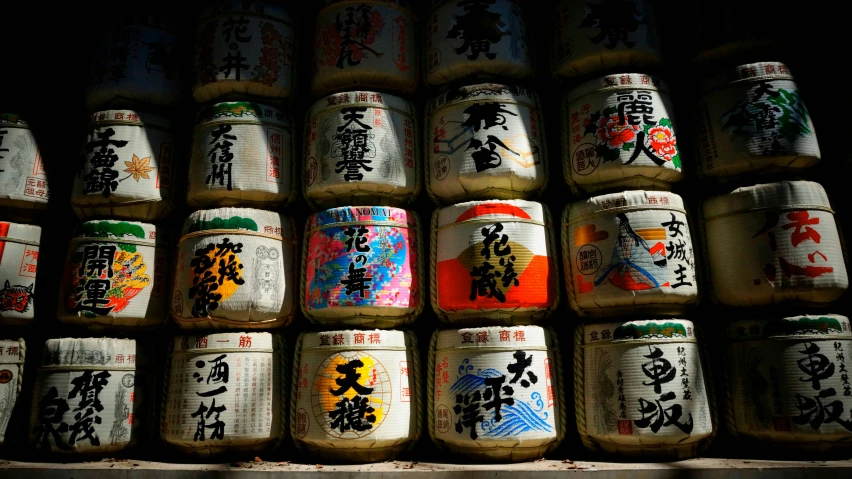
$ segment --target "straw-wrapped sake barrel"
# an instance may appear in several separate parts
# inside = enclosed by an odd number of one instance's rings
[[[583,444],[591,451],[627,457],[663,457],[669,459],[686,459],[695,456],[709,444],[717,430],[714,395],[710,375],[705,369],[694,326],[691,321],[675,319],[579,325],[575,333],[574,389],[577,424]]]
[[[533,6],[512,0],[491,0],[481,1],[459,0],[432,0],[433,7],[426,24],[427,55],[425,80],[432,87],[470,76],[499,77],[522,79],[534,77],[532,35],[524,8]]]
[[[685,207],[680,196],[667,192],[625,191],[595,197],[568,205],[564,210],[562,220],[562,243],[565,280],[571,307],[581,316],[605,317],[638,313],[673,315],[683,313],[688,306],[698,302],[698,279],[695,267],[697,254],[693,245]]]
[[[701,175],[718,180],[753,172],[796,172],[819,163],[821,155],[810,114],[787,66],[777,61],[741,65],[706,82],[700,102],[699,134],[701,154]]]
[[[17,340],[0,340],[0,446],[5,444],[6,436],[14,437],[19,436],[17,432],[9,428],[10,423],[14,427],[18,421],[20,406],[16,409],[16,404],[23,382],[23,378],[26,349],[25,340],[22,338]],[[11,421],[13,413],[17,413],[15,421]]]
[[[183,329],[230,328],[270,329],[289,324],[296,309],[295,298],[297,259],[295,255],[296,238],[291,220],[274,212],[244,208],[221,208],[198,211],[190,215],[185,222],[179,244],[170,314]]]
[[[0,221],[0,325],[24,325],[34,318],[35,303],[36,275],[37,271],[41,230],[39,226],[27,225]]]
[[[46,208],[49,196],[47,177],[37,142],[27,122],[21,117],[15,114],[7,113],[0,113],[0,206],[4,208],[19,208],[23,210],[40,209]]]
[[[429,152],[426,179],[427,192],[433,199],[447,203],[469,199],[499,199],[527,198],[539,194],[547,185],[547,160],[544,130],[538,96],[525,88],[494,84],[483,84],[452,89],[435,98],[427,107],[427,129],[424,136]]]
[[[105,338],[64,338],[46,340],[42,363],[38,373],[30,418],[29,437],[35,448],[45,452],[69,454],[113,454],[137,444],[144,431],[152,429],[150,424],[154,418],[151,409],[154,398],[153,383],[144,368],[144,358],[137,354],[136,340]]]
[[[342,331],[306,332],[301,335],[296,348],[290,404],[290,430],[297,447],[324,461],[345,462],[377,462],[390,460],[414,446],[419,438],[422,420],[422,404],[419,354],[416,338],[413,333],[393,330],[347,330]]]
[[[80,225],[69,246],[56,318],[67,323],[90,326],[139,327],[151,327],[163,324],[166,318],[170,270],[167,265],[167,247],[164,240],[158,241],[158,229],[151,224],[110,220],[84,222]]]
[[[196,33],[195,41],[193,95],[196,102],[202,103],[217,99],[244,100],[247,96],[279,100],[288,99],[292,96],[294,80],[294,30],[290,15],[282,5],[267,1],[236,0],[225,2],[217,2],[203,9]]]
[[[305,131],[304,178],[304,193],[307,201],[316,206],[333,206],[379,204],[401,205],[412,202],[420,192],[421,172],[418,125],[414,104],[400,97],[376,92],[354,91],[330,95],[314,103],[310,110]]]
[[[257,452],[274,447],[282,440],[286,432],[287,409],[286,392],[289,369],[289,358],[283,339],[275,334],[260,332],[230,332],[200,336],[178,336],[174,338],[168,360],[164,388],[166,395],[161,406],[160,431],[163,440],[182,452],[200,456],[249,451]]]
[[[705,201],[704,212],[707,258],[712,281],[712,292],[716,301],[729,306],[756,306],[792,301],[824,305],[838,299],[846,290],[849,282],[839,233],[829,201],[824,189],[819,184],[805,181],[784,181],[739,188],[728,194]]]
[[[655,67],[663,62],[658,43],[655,16],[647,0],[561,0],[558,5],[555,21],[555,34],[552,58],[554,74],[561,77],[572,77],[609,69]]]
[[[635,189],[670,190],[672,184],[682,180],[681,160],[667,86],[655,77],[636,73],[612,75],[589,81],[574,89],[564,96],[562,121],[563,169],[564,178],[574,191],[591,192],[610,189]]]
[[[387,328],[399,327],[413,322],[422,310],[425,299],[424,260],[420,237],[419,219],[414,212],[390,207],[342,207],[321,212],[311,216],[307,221],[302,252],[303,269],[300,301],[305,316],[313,322],[327,327],[338,326],[376,327]]]
[[[194,143],[190,163],[187,197],[188,204],[195,207],[226,206],[243,206],[276,207],[279,203],[292,201],[294,197],[296,166],[292,121],[290,116],[273,107],[249,102],[224,102],[203,108],[199,113],[194,135]]]
[[[135,15],[121,20],[111,28],[107,28],[103,31],[90,68],[89,83],[85,99],[89,111],[104,108],[126,107],[137,104],[149,104],[171,106],[180,102],[182,90],[181,80],[183,68],[177,30],[172,18],[163,16],[145,15]]]
[[[441,449],[479,461],[498,462],[519,462],[537,459],[557,447],[565,436],[567,415],[562,381],[564,377],[557,338],[549,329],[532,326],[439,330],[432,335],[428,361],[428,426],[431,439]]]
[[[432,216],[430,269],[432,308],[442,320],[455,324],[475,324],[483,321],[500,324],[530,324],[547,316],[558,307],[560,291],[558,284],[558,255],[552,235],[553,224],[547,207],[539,203],[521,200],[491,201],[462,203],[436,210]]]
[[[93,217],[110,217],[137,220],[157,220],[164,216],[171,207],[173,154],[175,140],[169,121],[160,116],[128,110],[112,110],[93,113],[91,120],[91,127],[84,146],[84,162],[74,180],[71,201],[72,206],[81,220]]]
[[[416,28],[414,14],[409,8],[409,0],[362,1],[358,0],[325,0],[325,7],[318,14],[314,36],[312,89],[315,94],[325,94],[355,87],[384,89],[409,94],[417,88],[419,70]]]
[[[730,432],[764,446],[802,451],[821,452],[852,449],[852,387],[845,362],[847,353],[852,352],[852,333],[847,316],[831,315],[810,315],[764,320],[735,321],[729,324],[727,331],[729,349],[726,379],[727,398],[726,419]]]

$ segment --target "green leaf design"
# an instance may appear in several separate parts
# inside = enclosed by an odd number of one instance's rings
[[[612,115],[616,113],[617,113],[618,109],[614,105],[603,110],[603,114],[606,115]]]
[[[646,135],[648,135],[649,132],[652,127],[653,126],[649,124],[645,124],[643,130]]]
[[[659,122],[660,127],[661,126],[665,126],[671,128],[672,126],[672,124],[670,120],[666,118],[661,118]]]
[[[190,225],[188,232],[222,229],[241,229],[258,232],[258,228],[257,224],[253,219],[236,216],[228,218],[222,218],[216,217],[210,220],[200,220],[197,222]]]
[[[624,151],[630,151],[634,148],[635,144],[636,143],[626,143],[620,148]]]
[[[681,167],[681,161],[679,156],[679,152],[673,156],[671,160],[673,165],[677,168],[680,169]]]

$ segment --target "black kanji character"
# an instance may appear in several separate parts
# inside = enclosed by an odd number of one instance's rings
[[[333,419],[331,426],[332,429],[338,429],[341,434],[349,430],[361,432],[372,428],[377,419],[374,413],[375,409],[369,405],[369,398],[356,395],[350,400],[344,396],[335,406],[337,408],[329,413],[329,417]]]
[[[340,387],[337,391],[330,387],[329,391],[336,396],[341,396],[350,389],[354,389],[360,396],[365,396],[373,392],[373,388],[365,387],[358,382],[362,375],[356,369],[364,367],[364,363],[358,359],[353,359],[347,363],[336,366],[336,371],[344,376],[335,379],[335,383]]]
[[[532,371],[526,371],[529,381],[521,378],[526,369],[531,366],[533,358],[532,354],[528,357],[525,351],[518,350],[512,355],[517,361],[507,366],[508,372],[514,374],[513,378],[509,382],[509,384],[513,384],[520,380],[521,385],[525,388],[529,387],[531,383],[536,385],[538,378]]]
[[[484,420],[484,416],[480,414],[481,411],[480,402],[482,398],[480,391],[475,391],[471,394],[459,395],[456,396],[456,404],[454,407],[454,411],[458,418],[455,427],[456,431],[460,434],[464,432],[464,428],[470,428],[470,438],[475,441],[478,436],[476,430],[476,425]]]

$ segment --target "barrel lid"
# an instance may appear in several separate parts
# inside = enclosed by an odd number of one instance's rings
[[[678,195],[670,192],[656,191],[632,190],[598,196],[572,203],[567,208],[567,221],[572,223],[588,216],[595,216],[601,214],[614,214],[625,211],[636,211],[646,209],[660,209],[678,211],[686,215],[686,212],[682,198]]]
[[[346,92],[334,93],[314,102],[310,110],[310,114],[311,118],[315,117],[322,113],[331,109],[344,108],[349,106],[396,110],[408,115],[414,116],[416,112],[415,108],[412,102],[401,97],[384,93],[369,91],[350,91]]]
[[[7,240],[12,241],[17,240],[28,243],[33,243],[37,246],[40,242],[41,230],[39,226],[0,221],[0,241]]]
[[[591,93],[603,93],[613,92],[621,90],[634,90],[639,89],[666,92],[668,92],[668,86],[661,80],[655,76],[638,73],[623,73],[621,74],[614,74],[596,78],[583,83],[577,87],[570,90],[567,96],[567,101],[572,102]]]
[[[377,350],[402,349],[413,346],[411,338],[402,331],[394,330],[340,330],[338,331],[304,332],[302,339],[302,351],[309,349],[330,350],[362,349]]]
[[[0,354],[0,364],[21,364],[21,355],[25,347],[25,342],[23,338],[18,340],[0,340],[0,348],[2,348],[2,354]]]
[[[818,183],[807,181],[782,181],[774,183],[762,184],[734,189],[731,193],[712,198],[704,202],[703,208],[705,221],[721,216],[754,210],[771,209],[821,209],[830,211],[830,203],[824,188]]]
[[[508,222],[525,222],[545,226],[544,206],[538,202],[523,200],[488,200],[486,201],[474,201],[456,204],[438,210],[438,227],[441,228],[449,225],[469,222],[484,223],[497,221]]]
[[[438,331],[437,346],[438,350],[453,348],[475,348],[484,350],[493,349],[546,349],[552,345],[549,330],[538,326],[514,326],[510,327],[488,327],[442,330]]]
[[[702,92],[707,92],[724,87],[730,84],[747,81],[748,82],[754,82],[772,80],[793,80],[790,70],[784,63],[778,62],[759,62],[740,65],[709,77],[699,84]]]
[[[434,111],[444,106],[465,102],[471,102],[486,101],[490,102],[511,101],[531,104],[533,105],[537,104],[538,98],[535,93],[523,87],[492,83],[484,83],[475,85],[455,87],[451,88],[437,96],[427,104],[427,117],[432,115]]]
[[[733,341],[741,340],[772,339],[793,339],[801,337],[812,338],[816,337],[837,338],[852,338],[852,331],[849,319],[845,316],[834,314],[824,315],[804,315],[780,318],[733,321],[727,327],[727,337]]]
[[[77,227],[74,240],[79,240],[85,238],[102,238],[106,242],[122,242],[128,240],[134,244],[141,244],[147,246],[155,246],[157,237],[157,227],[151,224],[138,222],[115,220],[95,220],[84,222]]]
[[[185,220],[182,230],[182,235],[205,231],[232,230],[251,232],[281,237],[283,239],[290,239],[294,238],[291,221],[276,212],[249,208],[237,208],[225,207],[221,208],[196,211]]]
[[[29,128],[28,124],[20,115],[13,113],[0,113],[0,126],[4,127],[8,126],[13,127],[25,128]]]
[[[232,1],[219,1],[202,9],[200,17],[202,21],[212,16],[223,15],[245,15],[247,14],[265,16],[282,22],[291,23],[291,17],[287,10],[284,6],[276,3],[254,0],[234,0]]]
[[[202,108],[197,115],[197,125],[201,126],[210,123],[236,123],[255,122],[259,124],[275,124],[285,128],[291,128],[292,121],[289,115],[276,108],[266,105],[253,102],[221,102]]]
[[[173,338],[174,352],[188,351],[192,354],[209,354],[226,349],[245,350],[250,351],[265,350],[270,351],[278,349],[272,334],[267,332],[229,332],[204,335],[179,335]],[[211,353],[204,352],[209,349]]]
[[[356,223],[367,223],[380,226],[391,226],[407,228],[415,228],[417,224],[416,214],[403,209],[384,206],[364,206],[362,207],[341,207],[329,209],[310,216],[307,225],[308,230],[338,225]]]
[[[171,122],[165,118],[158,115],[144,112],[139,112],[132,110],[106,110],[92,113],[91,118],[91,126],[96,127],[111,125],[121,125],[149,127],[155,127],[167,130],[171,129]]]
[[[68,366],[71,370],[75,366],[88,367],[102,367],[105,371],[112,368],[127,369],[135,369],[137,346],[136,341],[131,339],[97,338],[60,338],[46,340],[42,362],[42,369],[59,366]]]
[[[664,340],[683,341],[696,339],[696,332],[693,322],[688,320],[674,319],[660,319],[658,320],[647,320],[594,324],[588,324],[584,326],[584,344],[589,345],[615,342],[620,343],[642,340],[651,340],[655,341]]]

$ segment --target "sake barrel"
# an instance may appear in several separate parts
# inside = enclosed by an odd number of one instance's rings
[[[90,68],[89,83],[85,98],[88,109],[112,108],[140,103],[169,106],[180,103],[182,89],[181,78],[183,68],[176,27],[172,19],[164,16],[135,15],[119,22],[103,32]]]
[[[653,314],[676,315],[684,312],[688,306],[698,302],[698,280],[696,270],[696,257],[684,204],[680,196],[669,192],[625,191],[596,197],[569,204],[564,210],[562,220],[562,242],[564,269],[570,306],[581,316],[605,317],[629,314]]]
[[[137,345],[136,340],[105,338],[64,338],[47,340],[37,380],[30,419],[30,439],[36,449],[45,452],[67,454],[113,454],[135,445],[153,417],[146,417],[151,411],[147,409],[153,400],[152,383],[143,370],[137,370]]]
[[[777,61],[741,65],[707,82],[700,100],[699,136],[701,153],[701,175],[719,180],[752,172],[796,172],[819,163],[821,155],[810,114],[787,66]]]
[[[362,1],[358,0],[329,0],[318,14],[314,36],[312,89],[315,94],[325,94],[355,87],[384,89],[411,95],[417,87],[419,69],[415,18],[407,0]]]
[[[304,158],[304,194],[310,204],[326,207],[376,204],[401,205],[412,202],[420,192],[421,170],[418,128],[414,105],[401,97],[376,92],[354,91],[331,95],[313,104],[308,116],[305,135],[306,143]]]
[[[243,100],[247,97],[257,97],[272,100],[290,99],[295,78],[294,69],[294,30],[289,13],[281,5],[266,1],[238,0],[230,2],[219,2],[203,9],[196,33],[195,43],[193,96],[196,102],[202,103],[217,99],[236,99]]]
[[[49,196],[49,192],[46,173],[38,145],[28,123],[18,115],[10,113],[0,113],[0,206],[5,208],[36,209],[46,209]]]
[[[182,452],[200,456],[245,451],[261,451],[277,445],[283,437],[286,428],[287,410],[285,381],[289,363],[282,339],[278,335],[262,332],[230,332],[199,336],[179,336],[174,338],[170,353],[165,386],[166,396],[161,407],[160,430],[163,440]]]
[[[0,221],[0,325],[21,325],[29,323],[34,317],[35,307],[34,303],[38,262],[41,227]]]
[[[574,391],[577,424],[583,444],[591,451],[627,457],[663,457],[669,459],[686,459],[695,456],[709,444],[717,430],[714,398],[711,379],[702,364],[702,355],[693,323],[686,320],[667,319],[581,325],[577,327],[575,337]]]
[[[0,446],[5,444],[7,432],[11,436],[18,434],[12,429],[8,429],[11,423],[14,428],[21,413],[15,409],[17,400],[20,394],[23,381],[24,364],[26,352],[25,342],[23,338],[17,340],[0,340]],[[17,412],[15,421],[11,421],[12,415]]]
[[[534,460],[555,449],[565,436],[567,414],[562,381],[563,375],[557,338],[549,329],[533,326],[518,326],[443,330],[436,331],[432,336],[428,368],[428,424],[430,437],[439,448],[477,461],[498,462],[517,462]]]
[[[511,0],[492,0],[480,1],[458,0],[435,0],[426,28],[427,49],[426,83],[435,86],[472,76],[495,76],[522,79],[534,77],[532,37],[522,3]]]
[[[290,116],[273,107],[249,102],[224,102],[203,108],[199,113],[194,135],[194,142],[191,159],[187,196],[187,203],[196,207],[248,205],[263,207],[274,207],[283,202],[289,202],[294,198],[295,154],[292,121]]]
[[[593,192],[608,189],[635,189],[670,190],[672,185],[683,178],[681,161],[667,85],[653,76],[635,73],[606,76],[584,83],[564,96],[562,121],[563,169],[564,179],[575,192]]]
[[[341,462],[377,462],[391,460],[414,446],[420,435],[422,416],[419,351],[414,333],[392,330],[346,330],[302,333],[296,349],[291,393],[290,424],[291,434],[297,447],[324,461]]]
[[[482,84],[452,89],[438,96],[427,107],[426,143],[431,143],[426,176],[427,191],[432,198],[447,203],[468,199],[501,199],[526,198],[539,194],[547,185],[547,165],[546,146],[538,96],[525,88],[493,84]]]
[[[647,0],[562,0],[558,3],[555,21],[555,34],[552,58],[554,74],[560,77],[572,77],[609,69],[657,67],[663,62],[657,37],[656,18]]]
[[[63,322],[92,327],[153,327],[165,323],[168,297],[169,270],[167,266],[167,247],[163,241],[158,241],[158,229],[151,224],[113,220],[83,222],[78,228],[69,246],[56,317]]]
[[[323,326],[400,327],[413,322],[422,311],[426,293],[423,266],[423,248],[420,242],[420,226],[418,216],[411,211],[388,207],[342,207],[324,211],[309,217],[305,228],[306,238],[303,243],[302,256],[303,271],[300,302],[305,316],[313,322]]]
[[[81,219],[93,217],[108,217],[138,220],[157,220],[164,216],[170,208],[172,193],[172,164],[175,139],[168,120],[156,115],[128,110],[99,111],[92,115],[90,128],[85,145],[84,164],[74,179],[71,201],[74,210]]]
[[[852,350],[852,333],[848,319],[844,316],[829,314],[731,322],[726,330],[729,347],[726,381],[728,404],[726,420],[732,433],[766,446],[801,451],[821,452],[852,449],[852,423],[849,419],[849,411],[852,407],[852,391],[845,362],[845,353]]]
[[[757,306],[792,301],[823,305],[839,298],[846,291],[849,282],[839,233],[829,201],[824,189],[817,183],[802,181],[784,181],[735,189],[730,193],[705,201],[704,206],[707,257],[715,300],[728,306]]]
[[[232,328],[269,329],[288,324],[296,309],[294,295],[297,261],[294,255],[296,241],[291,220],[274,212],[244,208],[221,208],[194,212],[185,220],[179,245],[171,307],[171,315],[183,329],[208,328]]]
[[[551,232],[553,228],[549,212],[543,204],[521,200],[491,201],[462,203],[436,210],[432,217],[431,244],[431,298],[432,308],[442,320],[455,324],[477,323],[484,321],[503,324],[527,324],[541,320],[558,307],[560,290],[557,284],[557,255]]]

